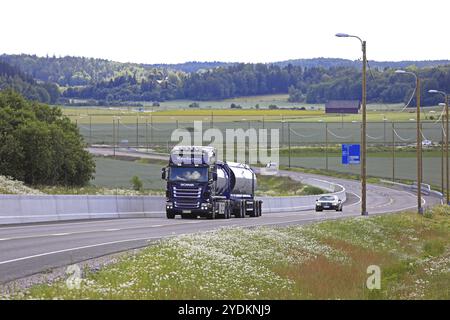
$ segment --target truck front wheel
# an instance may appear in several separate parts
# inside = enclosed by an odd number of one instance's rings
[[[171,212],[167,211],[166,210],[166,215],[167,219],[173,219],[175,218],[175,214]]]

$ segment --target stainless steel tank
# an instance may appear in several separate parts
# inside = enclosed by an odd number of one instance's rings
[[[227,189],[229,178],[228,174],[227,173],[223,168],[219,167],[217,167],[217,172],[216,191],[217,194],[222,195]]]
[[[257,181],[256,176],[253,171],[248,165],[237,163],[231,162],[226,163],[231,170],[231,175],[230,179],[231,185],[231,194],[242,194],[249,195],[253,194],[256,189],[257,185]]]

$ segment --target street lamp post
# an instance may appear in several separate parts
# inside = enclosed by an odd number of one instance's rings
[[[446,201],[447,205],[450,205],[450,200],[449,179],[449,152],[448,148],[449,140],[448,136],[449,134],[449,94],[446,93],[442,91],[434,90],[430,90],[427,92],[431,93],[440,94],[444,96],[445,100],[445,146],[446,168]]]
[[[421,121],[420,104],[420,79],[416,73],[403,70],[396,70],[395,73],[402,74],[409,74],[414,76],[416,81],[416,122],[417,130],[416,134],[417,134],[416,140],[417,164],[417,202],[418,200],[417,206],[419,214],[423,214],[422,201],[421,193],[422,175],[422,145],[421,126],[420,119]]]
[[[345,37],[356,38],[360,41],[363,55],[362,68],[362,119],[361,142],[361,193],[361,215],[368,215],[366,203],[367,203],[367,194],[366,171],[366,126],[367,128],[366,119],[366,69],[367,65],[366,48],[366,41],[363,41],[360,37],[343,33],[337,33],[335,37]]]

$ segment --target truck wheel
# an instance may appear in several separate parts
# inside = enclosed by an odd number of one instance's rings
[[[210,219],[215,219],[216,217],[216,207],[218,207],[217,203],[213,203],[212,206],[211,211],[208,215],[207,218]]]
[[[171,212],[166,212],[166,215],[167,219],[174,219],[175,218],[175,214]]]
[[[246,212],[246,203],[245,201],[241,201],[240,204],[240,211],[239,218],[245,218]]]
[[[229,202],[227,200],[225,210],[225,219],[230,219],[231,215],[231,207]]]
[[[258,202],[255,200],[253,200],[252,203],[253,211],[250,212],[250,217],[258,217]]]

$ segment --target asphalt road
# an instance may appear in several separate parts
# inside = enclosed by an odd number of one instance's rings
[[[212,230],[222,227],[246,227],[270,225],[282,225],[302,224],[331,219],[360,215],[360,182],[314,175],[284,171],[280,174],[286,174],[298,179],[308,176],[322,179],[343,185],[347,190],[348,199],[344,206],[343,212],[327,211],[317,213],[313,211],[305,211],[267,214],[257,218],[233,219],[225,220],[221,219],[213,220],[199,219],[191,220],[156,218],[97,220],[21,225],[0,227],[0,284],[54,268],[117,252],[145,246],[153,241],[178,235]],[[416,205],[416,196],[410,192],[368,184],[368,200],[367,204],[369,215],[389,213],[403,210],[414,209]],[[430,196],[424,196],[424,205],[431,205],[441,202],[438,198]]]

